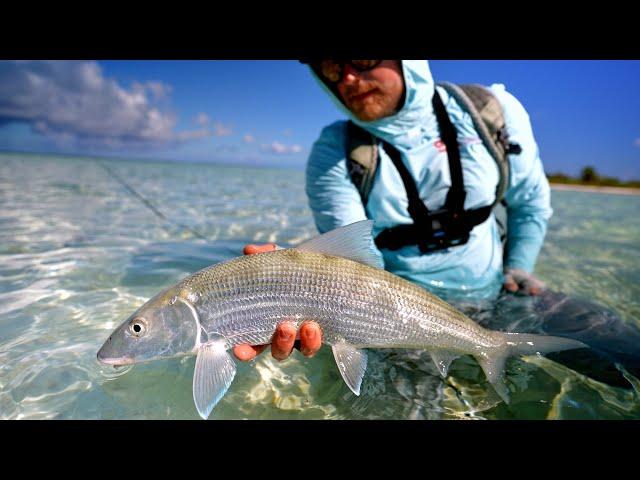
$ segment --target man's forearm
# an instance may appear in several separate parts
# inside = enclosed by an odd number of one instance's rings
[[[507,252],[505,263],[505,269],[510,268],[515,268],[524,270],[528,272],[533,272],[537,258],[543,244],[546,231],[546,220],[541,218],[533,218],[529,217],[526,219],[510,219],[508,229]]]

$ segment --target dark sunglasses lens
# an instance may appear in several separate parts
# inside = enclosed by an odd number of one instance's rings
[[[337,82],[341,79],[342,73],[342,64],[331,60],[322,60],[320,64],[320,71],[322,75],[328,80],[332,82]]]
[[[352,59],[351,64],[358,69],[363,71],[372,69],[376,67],[383,60],[353,60]]]
[[[373,69],[383,61],[381,60],[355,60],[345,61],[326,59],[316,63],[315,70],[318,72],[329,82],[336,83],[341,80],[345,63],[348,63],[359,71],[365,71]]]

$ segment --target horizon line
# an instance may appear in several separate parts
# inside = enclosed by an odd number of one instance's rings
[[[281,165],[272,164],[268,165],[240,161],[236,163],[214,160],[216,159],[206,160],[183,159],[169,158],[155,158],[128,156],[115,156],[72,153],[14,150],[0,149],[0,154],[42,155],[53,157],[74,157],[101,160],[99,159],[110,160],[133,161],[168,163],[193,164],[206,164],[229,167],[234,167],[277,168],[295,170],[299,170],[305,168],[306,162],[298,166],[293,164]]]

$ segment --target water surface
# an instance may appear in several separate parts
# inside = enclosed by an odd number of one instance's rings
[[[239,255],[246,242],[273,242],[290,246],[316,234],[306,200],[303,171],[125,160],[101,160],[161,211],[168,221],[158,217],[103,169],[97,159],[0,153],[0,419],[198,419],[191,392],[194,358],[164,360],[136,366],[123,373],[97,363],[94,355],[112,330],[159,290],[208,265]],[[209,418],[218,419],[313,419],[600,418],[605,419],[640,418],[639,381],[622,368],[622,382],[615,386],[591,378],[552,359],[537,357],[509,360],[507,370],[512,399],[510,406],[501,402],[472,358],[465,356],[454,362],[448,379],[441,380],[426,353],[415,351],[371,351],[360,398],[353,395],[342,380],[327,346],[313,359],[306,359],[296,352],[282,364],[265,355],[248,364],[239,364],[235,382]],[[627,324],[640,325],[640,221],[640,197],[553,191],[552,204],[555,211],[536,271],[550,288],[576,298],[586,298],[611,311]],[[510,298],[497,305],[470,308],[477,321],[494,319],[496,311],[506,312],[502,326],[526,329],[536,324],[538,313],[522,299]],[[209,239],[199,240],[189,229]]]

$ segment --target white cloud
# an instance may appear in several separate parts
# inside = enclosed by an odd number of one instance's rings
[[[210,119],[208,115],[202,112],[201,112],[194,118],[194,122],[199,125],[204,127],[210,123]]]
[[[253,135],[249,134],[245,134],[243,138],[243,140],[247,143],[251,143],[255,142],[255,138]]]
[[[148,90],[152,92],[154,96],[158,99],[164,98],[169,96],[172,91],[171,85],[165,84],[161,82],[155,82],[148,82],[144,85]]]
[[[0,123],[11,121],[22,121],[31,124],[35,131],[67,145],[72,143],[119,148],[124,147],[149,146],[189,140],[212,136],[203,129],[193,131],[176,132],[177,116],[172,112],[162,108],[162,102],[167,100],[172,90],[170,85],[157,81],[135,82],[127,89],[115,80],[105,77],[99,63],[84,61],[0,61]]]
[[[302,151],[302,147],[296,144],[290,145],[286,145],[276,141],[274,141],[269,145],[263,144],[262,146],[263,150],[269,151],[273,153],[280,154],[287,154],[298,153]]]
[[[232,129],[230,126],[226,126],[219,122],[215,122],[214,127],[215,135],[219,137],[226,136],[228,136],[232,134]]]

